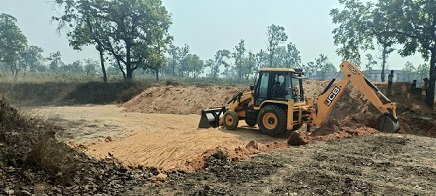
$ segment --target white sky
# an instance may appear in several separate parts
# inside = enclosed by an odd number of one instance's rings
[[[170,33],[175,39],[175,45],[180,46],[188,43],[192,53],[199,55],[204,60],[212,58],[216,51],[222,49],[232,50],[238,44],[241,39],[245,40],[247,50],[257,53],[261,49],[266,49],[267,35],[266,36],[267,27],[273,24],[285,27],[289,42],[293,42],[300,51],[303,64],[312,61],[322,53],[328,56],[329,60],[335,65],[341,64],[341,58],[335,54],[336,48],[333,43],[333,36],[332,31],[334,26],[328,13],[331,9],[339,7],[337,0],[218,0],[163,0],[163,4],[172,15],[173,23],[170,29]],[[44,49],[44,56],[48,56],[50,52],[60,51],[64,62],[67,63],[88,58],[98,59],[98,55],[94,48],[90,47],[80,52],[75,51],[69,46],[64,31],[59,35],[56,31],[57,24],[51,24],[51,17],[57,14],[49,0],[0,0],[0,13],[7,13],[17,18],[19,27],[28,40],[28,45],[35,45]],[[388,60],[389,69],[401,69],[408,60],[416,66],[424,62],[420,56],[416,55],[412,57],[402,58],[395,51]],[[363,55],[361,60],[366,63]]]

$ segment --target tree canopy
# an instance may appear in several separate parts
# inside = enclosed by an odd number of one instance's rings
[[[16,24],[17,22],[16,18],[10,15],[2,13],[0,16],[0,61],[8,65],[10,70],[12,74],[17,75],[20,69],[19,63],[18,63],[21,57],[27,46],[27,40],[26,38]]]
[[[132,81],[133,71],[139,68],[149,68],[158,70],[162,64],[163,60],[163,54],[167,51],[167,46],[173,38],[168,34],[168,29],[171,24],[171,19],[169,14],[160,0],[119,0],[115,1],[105,0],[56,0],[56,3],[64,6],[65,14],[59,17],[55,17],[62,25],[66,23],[73,27],[67,34],[70,38],[70,44],[76,49],[88,44],[95,44],[98,51],[105,51],[115,59],[124,75],[126,81]]]
[[[388,0],[379,0],[372,2],[363,3],[358,0],[340,0],[339,2],[345,6],[344,10],[334,9],[331,12],[333,22],[341,25],[333,30],[335,40],[335,44],[340,45],[337,52],[346,59],[349,58],[360,58],[359,53],[359,49],[372,49],[374,41],[384,47],[383,54],[388,54],[394,50],[390,47],[394,44],[398,44],[403,47],[398,51],[400,55],[405,56],[414,55],[417,51],[421,54],[423,58],[430,61],[429,80],[429,92],[426,100],[427,104],[433,107],[434,103],[434,95],[436,75],[436,0],[400,0],[396,1]]]

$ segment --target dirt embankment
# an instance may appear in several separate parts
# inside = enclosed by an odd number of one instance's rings
[[[228,86],[224,87],[216,86],[197,87],[193,86],[160,86],[148,88],[119,108],[114,106],[105,106],[46,108],[38,111],[42,114],[57,114],[56,122],[61,123],[66,127],[61,137],[72,145],[85,151],[89,154],[101,158],[112,156],[128,165],[136,167],[156,167],[165,170],[175,170],[194,171],[204,166],[204,159],[217,150],[225,152],[231,160],[238,160],[246,159],[249,155],[277,148],[287,147],[286,138],[272,138],[261,134],[257,128],[245,127],[243,122],[240,123],[241,127],[234,131],[230,131],[220,128],[203,130],[197,128],[200,117],[198,114],[200,110],[211,106],[221,106],[237,92],[244,91],[243,87]],[[380,114],[359,91],[350,85],[333,109],[326,124],[315,130],[309,135],[303,135],[303,144],[315,141],[326,141],[352,137],[372,135],[379,132],[373,128]],[[416,114],[409,116],[414,110],[404,110],[405,105],[421,108],[423,103],[413,101],[409,103],[401,99],[414,100],[399,92],[406,84],[395,84],[392,97],[393,101],[400,100],[398,114],[402,126],[400,131],[404,133],[412,133],[425,135],[427,127],[432,128],[435,124],[431,119],[425,120],[427,115],[432,115],[431,111],[422,109],[423,115]],[[329,81],[305,81],[306,96],[313,97],[323,91]],[[379,83],[379,87],[383,90],[384,85]],[[418,128],[411,124],[420,124]],[[419,123],[418,119],[428,124]],[[305,130],[304,125],[300,130]]]
[[[123,104],[122,105],[127,112],[155,113],[170,114],[199,114],[201,110],[210,107],[217,107],[225,105],[228,100],[235,94],[239,92],[244,92],[248,90],[248,88],[244,86],[208,86],[204,87],[190,86],[173,86],[159,86],[147,88],[141,93]]]
[[[407,195],[418,194],[431,195],[436,187],[434,181],[436,168],[432,164],[435,150],[434,139],[414,136],[391,134],[378,134],[363,138],[352,138],[348,140],[336,140],[342,138],[373,134],[377,132],[370,127],[378,113],[358,91],[350,87],[332,111],[329,122],[323,129],[315,130],[309,139],[329,141],[298,147],[287,147],[286,138],[273,138],[263,135],[256,129],[252,129],[244,126],[234,131],[219,129],[200,130],[196,128],[199,117],[195,108],[179,96],[160,96],[164,89],[171,91],[184,87],[169,88],[166,86],[155,89],[146,100],[150,101],[157,99],[154,103],[157,108],[165,108],[165,104],[170,102],[180,110],[167,110],[157,109],[155,114],[122,111],[125,109],[114,105],[100,106],[38,108],[35,113],[62,127],[56,134],[57,138],[88,154],[103,159],[99,162],[79,153],[71,152],[70,159],[48,159],[47,152],[57,154],[68,151],[64,144],[52,143],[56,150],[47,151],[46,145],[36,145],[39,153],[44,159],[35,159],[29,162],[26,157],[34,143],[23,137],[38,135],[40,128],[33,133],[27,128],[36,128],[23,123],[27,120],[19,116],[15,109],[1,105],[0,115],[2,128],[0,135],[0,174],[7,179],[0,178],[0,194],[99,194],[133,194],[142,195],[165,194],[228,194],[232,195],[261,193],[274,195],[297,194],[390,194]],[[408,85],[395,83],[392,100],[398,103],[398,113],[402,132],[435,137],[435,112],[425,107],[422,96],[409,94],[404,90]],[[327,82],[306,81],[307,94],[316,94],[322,91]],[[39,160],[60,166],[54,170],[45,170],[53,167],[34,169],[24,167],[24,163],[33,163],[39,164]],[[58,172],[62,167],[61,161],[80,163],[75,166],[73,177]],[[206,95],[199,93],[205,89],[194,89],[189,99],[197,100],[204,99],[206,106],[211,106]],[[219,87],[229,92],[223,92],[224,97],[215,99],[220,103],[239,89],[232,87]],[[240,160],[253,154],[277,148],[282,148],[269,153],[262,153],[248,161],[232,162],[227,159]],[[57,180],[65,177],[73,181],[70,185],[62,185]],[[170,111],[183,112],[190,115],[161,114]],[[163,174],[154,168],[173,170]],[[179,170],[190,171],[202,168],[199,172],[187,173]],[[131,107],[140,107],[148,102],[138,103]],[[124,166],[118,164],[114,159],[122,161]],[[10,136],[12,142],[4,142]],[[380,88],[384,90],[385,86],[379,83]],[[5,116],[2,112],[11,110]],[[146,89],[142,94],[151,92]],[[24,145],[25,149],[19,150]]]

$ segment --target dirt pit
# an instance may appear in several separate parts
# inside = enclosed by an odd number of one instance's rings
[[[213,106],[221,106],[236,93],[247,89],[236,86],[209,86],[205,87],[187,86],[160,86],[147,88],[143,92],[121,106],[110,105],[100,106],[65,107],[37,108],[36,114],[62,127],[63,131],[58,133],[58,139],[64,141],[75,148],[95,157],[104,158],[109,156],[117,159],[127,166],[136,168],[149,167],[158,168],[164,171],[176,170],[189,171],[195,171],[204,166],[204,160],[216,151],[223,151],[229,160],[243,160],[254,154],[274,149],[288,147],[287,138],[274,138],[262,135],[258,129],[248,127],[241,121],[238,130],[231,131],[219,128],[197,129],[201,109]],[[346,90],[329,116],[327,123],[309,134],[304,133],[305,125],[299,131],[304,134],[296,138],[298,145],[319,141],[327,141],[375,134],[379,132],[373,128],[379,113],[359,91],[350,85]],[[417,135],[425,135],[426,129],[409,126],[418,122],[426,122],[428,129],[434,129],[436,123],[432,119],[433,113],[424,109],[420,110],[423,114],[418,114],[416,110],[408,108],[407,102],[401,100],[398,113],[402,133],[417,133]],[[305,81],[306,95],[312,97],[319,94],[327,84],[327,81]],[[401,93],[406,84],[395,84],[394,89],[394,99],[410,99],[406,93]],[[413,101],[414,108],[419,107],[424,108],[419,101]],[[384,84],[378,84],[382,89]]]
[[[186,115],[164,114],[148,114],[132,112],[124,112],[124,108],[113,105],[103,106],[71,107],[59,107],[39,108],[34,111],[40,116],[64,128],[57,136],[58,139],[94,157],[101,158],[112,156],[128,166],[135,167],[154,167],[166,171],[171,170],[194,171],[204,166],[204,160],[214,152],[219,151],[225,152],[230,160],[239,160],[246,159],[249,155],[273,149],[287,146],[286,139],[272,138],[261,134],[258,129],[249,128],[241,123],[241,127],[236,130],[231,131],[219,128],[201,129],[197,128],[200,115],[192,114]]]

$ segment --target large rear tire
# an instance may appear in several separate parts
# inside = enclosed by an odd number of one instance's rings
[[[226,129],[230,130],[234,130],[238,126],[239,120],[239,118],[236,112],[232,111],[228,111],[224,113],[223,120],[223,125]]]
[[[261,109],[258,117],[258,121],[259,127],[262,133],[270,136],[275,137],[279,136],[285,132],[286,130],[286,115],[284,111],[280,107],[273,105],[267,105]]]

